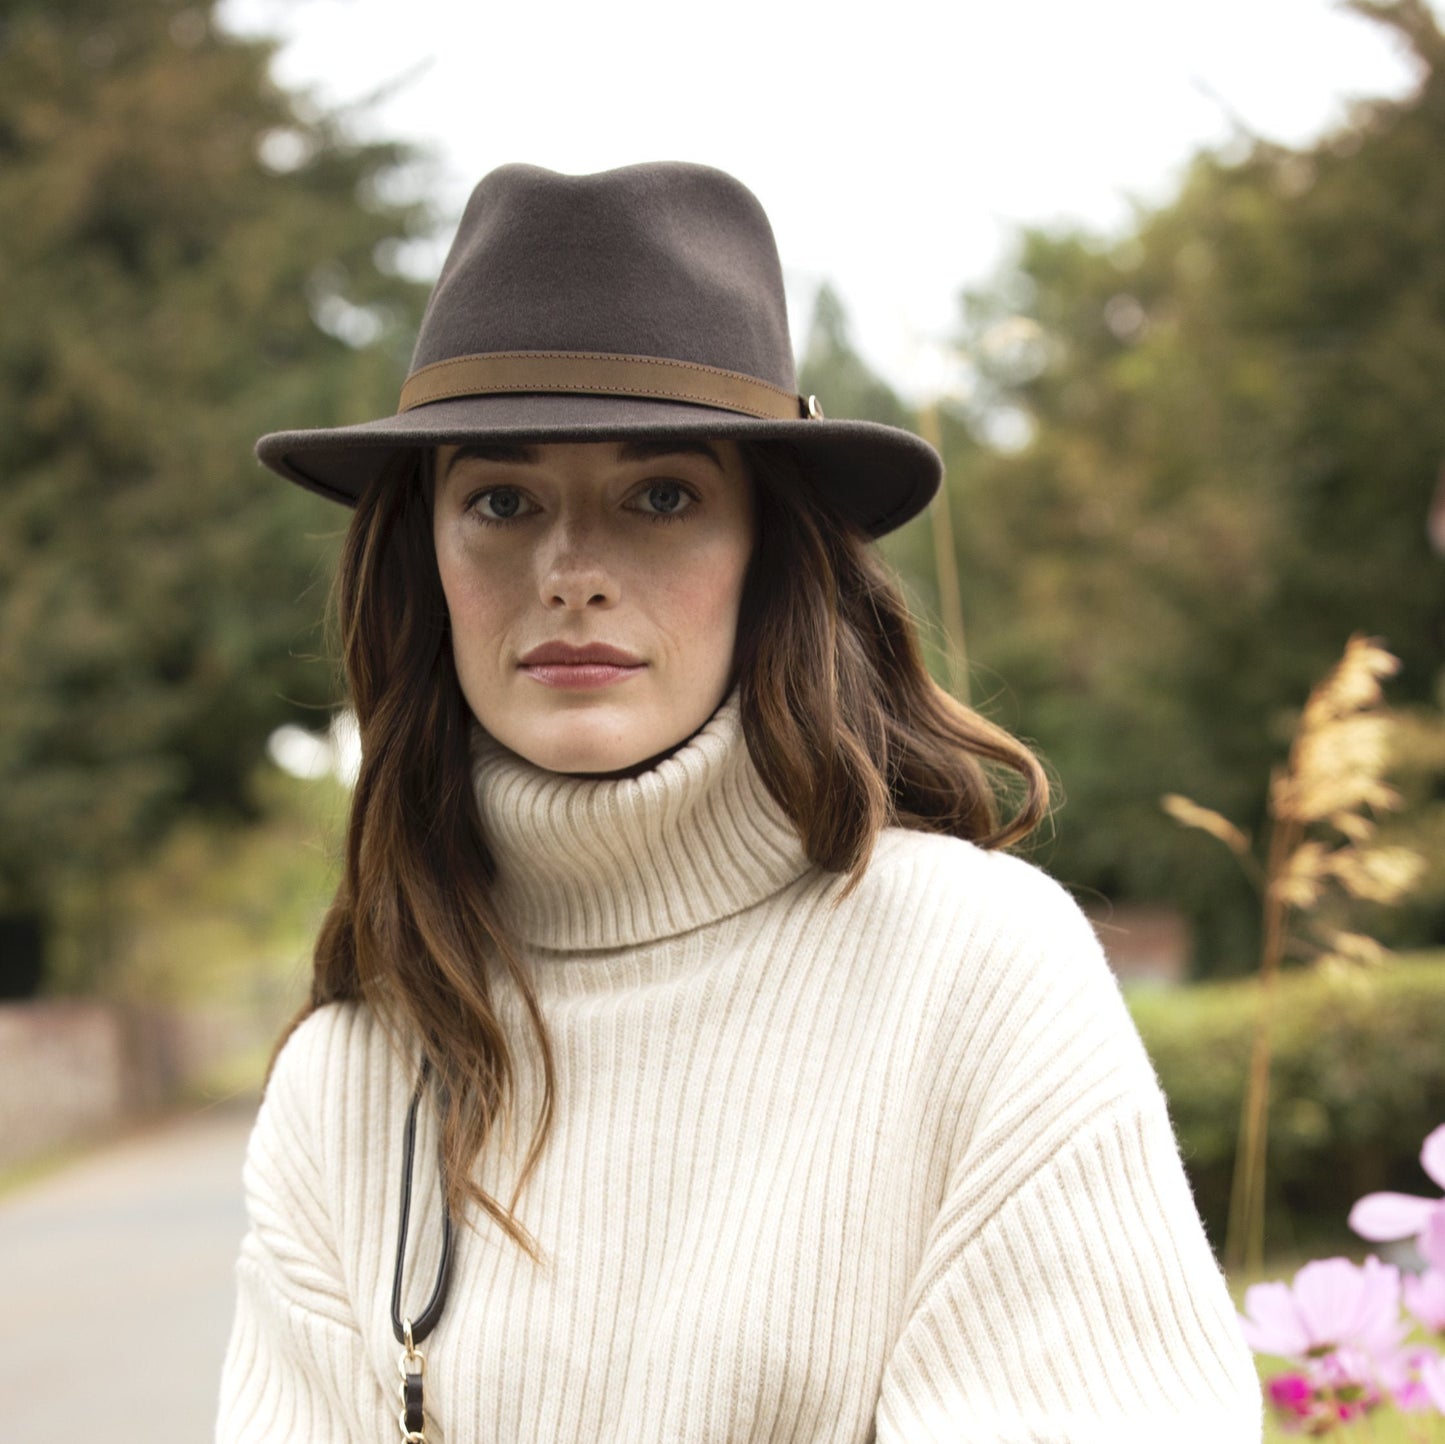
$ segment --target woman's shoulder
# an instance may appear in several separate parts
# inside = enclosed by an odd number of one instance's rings
[[[1123,996],[1091,923],[1069,891],[1038,864],[1022,856],[936,833],[890,828],[882,834],[870,873],[873,885],[872,903],[888,915],[893,952],[905,955],[941,1011],[951,1020],[983,1010],[1002,1017],[1021,1009],[1052,1008],[1065,1004],[1077,1019],[1092,1017],[1111,1033],[1123,1025]]]
[[[979,927],[1021,939],[1060,933],[1077,940],[1096,941],[1092,926],[1069,891],[1040,865],[1018,854],[984,847],[958,837],[909,828],[889,827],[880,834],[870,872],[902,905],[936,914],[939,922],[953,929],[963,926],[971,931]]]
[[[326,1097],[345,1097],[358,1074],[371,1074],[385,1065],[391,1051],[388,1038],[369,1007],[357,1001],[338,1001],[317,1006],[292,1027],[276,1057],[265,1087],[265,1098],[283,1102],[298,1099],[317,1100]]]
[[[310,1171],[336,1218],[341,1216],[349,1192],[374,1163],[385,1158],[385,1136],[405,1109],[414,1081],[415,1063],[402,1057],[382,1024],[364,1003],[332,1002],[310,1012],[287,1034],[266,1082],[250,1151],[259,1179]]]
[[[1026,857],[935,834],[889,828],[878,857],[880,882],[891,893],[893,955],[904,959],[924,990],[938,1075],[966,1081],[987,1075],[984,1090],[1006,1117],[1014,1117],[1008,1096],[1042,1101],[1053,1091],[1056,1103],[1093,1108],[1114,1097],[1155,1095],[1157,1083],[1119,984],[1090,921],[1066,887]]]

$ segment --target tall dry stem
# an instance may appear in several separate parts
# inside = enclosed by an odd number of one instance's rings
[[[1291,946],[1302,941],[1291,929],[1295,918],[1313,911],[1332,885],[1353,898],[1387,902],[1405,895],[1423,871],[1423,859],[1405,849],[1372,847],[1376,812],[1400,806],[1399,796],[1384,783],[1391,720],[1384,708],[1381,681],[1397,672],[1400,663],[1376,641],[1356,635],[1349,640],[1341,660],[1307,698],[1285,764],[1271,775],[1268,798],[1269,842],[1262,867],[1256,859],[1251,838],[1227,818],[1174,793],[1162,799],[1163,809],[1183,825],[1210,833],[1234,853],[1261,891],[1262,939],[1257,973],[1260,1001],[1243,1104],[1231,1194],[1225,1260],[1228,1270],[1259,1269],[1263,1261],[1268,1114],[1278,972]],[[1316,963],[1357,970],[1380,961],[1385,951],[1363,934],[1330,929],[1325,947],[1315,947]],[[1311,828],[1325,828],[1332,837],[1311,836]]]
[[[1295,854],[1304,829],[1298,818],[1275,816],[1270,832],[1269,853],[1265,867],[1262,940],[1258,974],[1261,995],[1243,1109],[1232,1185],[1226,1248],[1226,1267],[1232,1270],[1261,1267],[1263,1255],[1264,1196],[1276,981],[1287,935],[1288,904],[1284,900],[1284,890],[1273,884],[1285,875],[1289,859]]]

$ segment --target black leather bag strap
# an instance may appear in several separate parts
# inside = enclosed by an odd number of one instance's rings
[[[430,1059],[423,1059],[417,1085],[407,1114],[404,1136],[401,1197],[391,1309],[393,1331],[398,1342],[410,1347],[425,1340],[437,1323],[444,1305],[450,1280],[453,1250],[452,1222],[447,1201],[445,1168],[441,1168],[443,1225],[441,1258],[431,1297],[419,1315],[408,1322],[402,1315],[401,1308],[411,1201],[418,1110],[431,1072]]]

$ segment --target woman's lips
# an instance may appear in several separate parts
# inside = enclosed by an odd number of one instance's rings
[[[629,666],[601,663],[566,664],[544,663],[523,666],[521,670],[544,685],[563,688],[594,688],[609,685],[641,672],[645,665]]]

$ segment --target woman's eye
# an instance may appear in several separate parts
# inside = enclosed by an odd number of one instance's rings
[[[525,513],[522,511],[523,499],[520,492],[510,487],[495,487],[479,493],[470,499],[467,509],[475,514],[482,521],[496,523],[510,521]]]
[[[658,481],[650,484],[639,494],[648,504],[644,510],[649,519],[662,521],[678,518],[691,508],[696,499],[688,489],[673,481]]]
[[[691,489],[676,481],[662,480],[650,483],[634,496],[632,509],[639,510],[648,520],[660,522],[683,518],[693,507],[698,499]],[[466,511],[480,522],[490,525],[502,525],[523,519],[537,510],[517,488],[509,486],[496,486],[475,493],[466,503]]]

